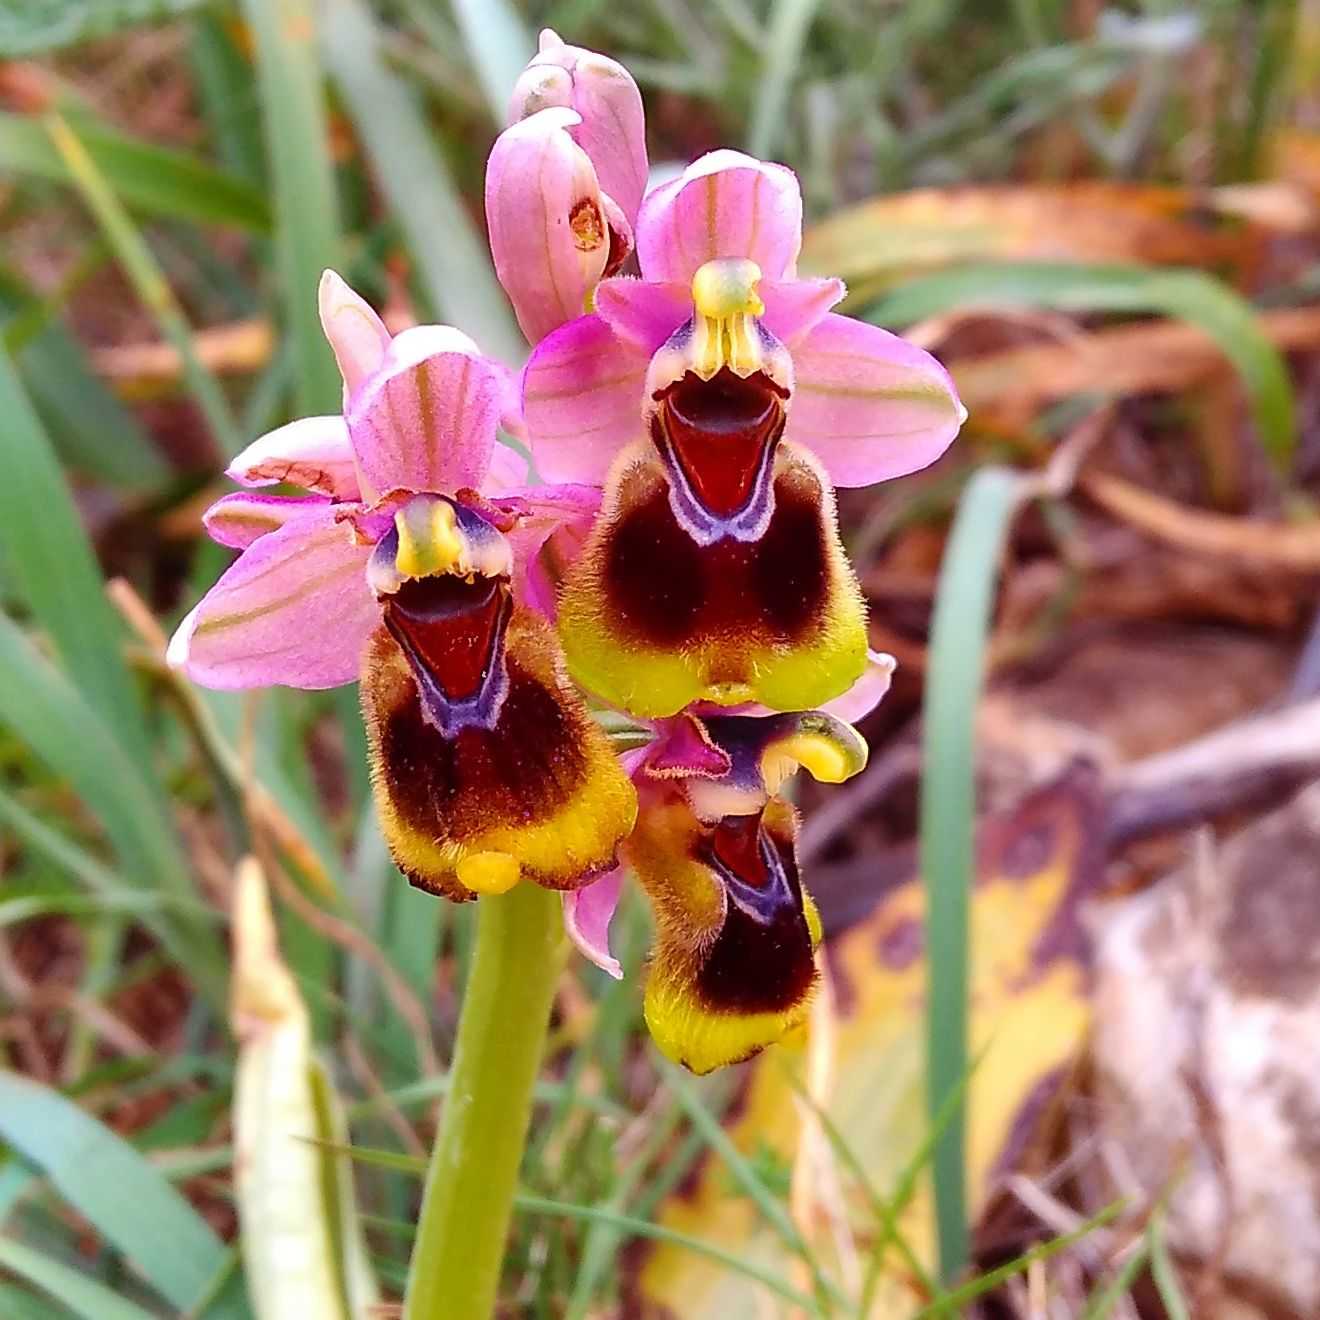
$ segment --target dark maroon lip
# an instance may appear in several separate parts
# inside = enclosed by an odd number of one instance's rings
[[[422,702],[436,725],[446,734],[473,724],[488,726],[497,715],[503,679],[503,640],[512,604],[508,582],[504,579],[477,578],[471,581],[449,575],[406,581],[397,593],[385,600],[383,613],[386,626],[403,651],[415,676]]]
[[[752,505],[764,484],[773,450],[783,432],[785,392],[760,371],[744,378],[724,367],[707,381],[690,372],[657,395],[659,427],[674,462],[696,503],[717,518],[730,518]]]

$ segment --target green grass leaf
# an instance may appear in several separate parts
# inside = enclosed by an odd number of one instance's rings
[[[141,706],[121,656],[123,629],[103,593],[102,577],[50,442],[4,349],[0,346],[0,417],[4,417],[6,472],[0,487],[0,546],[7,574],[37,619],[47,629],[75,683],[104,718],[130,756],[145,759],[149,753]]]
[[[77,122],[77,131],[97,167],[126,206],[148,214],[204,224],[228,225],[259,234],[270,231],[271,212],[260,190],[198,158],[121,134],[82,115],[70,114]],[[69,171],[38,118],[0,112],[0,169],[65,183],[71,182]]]
[[[781,137],[793,80],[799,69],[802,50],[808,31],[821,0],[775,0],[768,26],[765,65],[756,84],[756,97],[748,133],[748,153],[758,157],[771,157]]]
[[[1112,1221],[1123,1209],[1121,1202],[1106,1207],[1072,1232],[1044,1243],[1001,1265],[978,1276],[962,1286],[947,1293],[918,1312],[911,1320],[932,1320],[936,1317],[963,1317],[968,1303],[996,1288],[1007,1279],[1024,1272],[1035,1262],[1049,1259],[1083,1239],[1098,1228]]]
[[[133,493],[155,490],[169,477],[169,468],[134,416],[91,370],[81,346],[55,321],[46,320],[46,310],[15,274],[0,267],[0,315],[8,315],[5,330],[32,314],[41,314],[43,323],[12,352],[25,386],[61,460],[76,471]]]
[[[214,375],[203,365],[194,348],[192,332],[170,285],[145,240],[88,149],[68,121],[52,115],[45,122],[52,141],[72,179],[140,299],[155,318],[162,335],[176,347],[182,359],[184,377],[223,454],[235,454],[244,442],[236,427],[230,407]]]
[[[101,822],[116,851],[124,884],[189,900],[195,898],[191,872],[158,794],[93,705],[39,653],[13,621],[0,613],[0,724],[7,725],[51,770],[65,778]],[[225,960],[216,933],[205,923],[175,913],[146,921],[215,1008],[225,1003]]]
[[[452,0],[452,9],[460,28],[495,123],[502,128],[515,82],[536,48],[533,38],[516,9],[506,0]]]
[[[1187,322],[1209,335],[1241,375],[1263,444],[1281,473],[1288,473],[1297,441],[1294,395],[1283,359],[1262,330],[1249,303],[1222,282],[1200,271],[1154,269],[1117,265],[1043,263],[995,263],[967,266],[924,277],[895,289],[865,311],[865,318],[880,324],[906,325],[921,319],[968,307],[1045,307],[1068,312],[1156,313]]]
[[[484,351],[515,363],[528,352],[495,275],[486,243],[471,220],[412,90],[387,66],[380,49],[378,31],[362,0],[327,0],[324,21],[324,47],[327,60],[370,155],[370,159],[417,265],[427,295],[438,316],[470,333]]]
[[[0,1136],[45,1173],[62,1196],[127,1258],[148,1284],[181,1311],[189,1309],[210,1285],[224,1262],[225,1247],[184,1197],[148,1162],[115,1133],[49,1087],[13,1073],[0,1073]],[[98,1320],[114,1312],[94,1312]]]
[[[151,1314],[85,1274],[66,1265],[11,1238],[0,1238],[0,1266],[26,1279],[83,1320],[153,1320]],[[51,1317],[46,1307],[38,1310],[34,1301],[29,1312],[5,1310],[5,1315],[17,1318],[23,1315]],[[0,1295],[0,1299],[8,1303],[6,1288]]]
[[[983,680],[984,651],[1000,557],[1009,526],[1022,494],[1022,479],[1012,471],[987,467],[975,475],[964,492],[941,566],[932,621],[923,718],[923,764],[920,816],[920,866],[927,897],[928,988],[926,1017],[928,1109],[934,1123],[947,1095],[963,1085],[968,1072],[968,903],[974,868],[974,720]],[[969,1260],[963,1114],[960,1109],[935,1143],[932,1159],[941,1273],[946,1280],[957,1276]]]
[[[292,345],[298,413],[305,415],[339,411],[341,380],[318,319],[317,290],[322,271],[339,261],[339,206],[332,162],[317,45],[316,9],[311,0],[244,0],[242,7],[256,43],[256,60],[269,172],[275,196],[275,257],[286,322]]]
[[[1151,1220],[1146,1234],[1149,1245],[1151,1275],[1161,1302],[1169,1320],[1190,1320],[1191,1312],[1182,1292],[1177,1273],[1170,1255],[1165,1235],[1163,1213],[1156,1213]]]

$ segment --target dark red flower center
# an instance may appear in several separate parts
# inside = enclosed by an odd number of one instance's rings
[[[478,577],[471,581],[448,574],[405,581],[397,592],[384,601],[384,621],[420,678],[429,677],[450,701],[459,702],[476,696],[493,670],[503,626],[511,606],[507,579]]]
[[[758,476],[765,472],[767,453],[783,432],[785,392],[760,371],[743,379],[724,366],[709,381],[689,372],[659,394],[658,425],[694,495],[709,512],[726,517],[745,507],[753,495]]]

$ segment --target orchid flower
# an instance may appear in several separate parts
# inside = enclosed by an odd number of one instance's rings
[[[587,310],[587,299],[600,279],[620,269],[633,248],[633,231],[648,176],[642,102],[635,81],[620,64],[599,54],[564,44],[552,30],[540,36],[540,51],[517,81],[510,105],[510,126],[498,139],[489,157],[486,179],[486,210],[493,261],[523,330],[532,343]]]
[[[796,276],[803,210],[796,176],[783,167],[723,149],[700,159],[642,202],[635,228],[641,278],[605,278],[594,291],[594,311],[561,325],[538,344],[524,372],[522,402],[535,463],[544,479],[604,487],[603,512],[561,595],[559,625],[569,670],[582,685],[612,704],[646,718],[673,714],[693,701],[759,702],[781,711],[820,705],[850,687],[866,665],[865,609],[838,537],[832,487],[868,485],[924,467],[948,447],[965,415],[951,380],[935,358],[891,333],[829,311],[845,294],[841,281]]]
[[[699,1074],[746,1057],[792,1033],[804,1021],[816,981],[815,952],[821,937],[820,919],[799,875],[796,850],[798,815],[778,790],[801,767],[821,782],[840,783],[865,768],[868,745],[844,719],[859,719],[881,699],[889,684],[893,658],[871,654],[863,678],[824,711],[782,713],[703,706],[650,723],[651,742],[623,756],[640,794],[640,819],[622,850],[655,911],[657,934],[645,990],[645,1019],[660,1049]],[[623,971],[609,949],[609,925],[621,893],[624,871],[621,867],[586,887],[564,895],[565,928],[582,952],[614,977]]]
[[[505,891],[522,877],[559,890],[582,884],[614,865],[617,846],[636,816],[635,793],[603,734],[564,675],[552,627],[528,602],[530,580],[518,568],[563,521],[594,505],[593,492],[521,488],[523,460],[496,438],[517,413],[508,372],[452,327],[419,326],[391,336],[374,311],[331,271],[321,284],[321,318],[345,381],[343,414],[299,420],[260,438],[235,460],[228,474],[247,490],[223,497],[204,517],[212,537],[243,552],[181,625],[169,646],[169,660],[202,685],[226,689],[281,684],[314,690],[360,680],[376,802],[393,858],[415,885],[460,900]],[[265,494],[258,487],[293,482],[311,492],[299,498]]]

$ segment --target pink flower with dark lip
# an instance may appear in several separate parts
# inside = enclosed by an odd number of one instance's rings
[[[884,329],[830,312],[846,293],[840,279],[800,278],[796,272],[802,229],[802,204],[797,178],[789,168],[721,149],[698,159],[676,179],[646,196],[634,229],[641,278],[608,278],[596,290],[596,312],[563,326],[539,343],[523,374],[523,406],[536,464],[546,480],[602,484],[620,449],[647,434],[648,375],[658,354],[697,316],[693,283],[707,262],[751,262],[756,269],[748,290],[763,306],[761,313],[729,313],[727,320],[747,314],[769,346],[759,347],[764,360],[781,346],[792,366],[784,438],[813,452],[835,486],[866,486],[920,469],[942,454],[966,417],[949,374],[930,354]]]
[[[754,708],[698,707],[647,725],[652,740],[621,757],[639,792],[639,822],[623,849],[624,862],[634,870],[656,914],[657,945],[649,964],[645,997],[647,1022],[662,1051],[700,1073],[730,1063],[778,1039],[803,1020],[814,981],[813,959],[820,929],[810,897],[798,874],[796,856],[797,814],[777,793],[785,779],[801,767],[821,782],[839,783],[865,768],[867,744],[848,724],[869,712],[888,690],[893,658],[873,654],[861,680],[823,711],[776,713]],[[624,972],[609,948],[609,927],[623,889],[623,866],[563,897],[565,928],[583,955],[618,979]]]
[[[497,429],[519,430],[517,402],[507,367],[481,355],[470,338],[447,326],[417,326],[392,337],[374,311],[337,276],[327,270],[321,285],[322,320],[344,378],[344,414],[298,419],[258,439],[232,461],[226,475],[250,489],[222,497],[203,517],[208,531],[219,543],[244,551],[176,631],[169,659],[206,687],[245,688],[275,684],[312,689],[338,686],[356,680],[366,639],[380,621],[380,603],[368,587],[367,566],[375,545],[408,495],[453,495],[466,488],[497,502],[509,518],[516,559],[531,563],[540,544],[561,523],[592,514],[599,497],[589,488],[528,486],[526,462],[515,450],[496,441]],[[260,488],[282,483],[300,485],[312,493],[299,497],[262,494]]]
[[[243,552],[179,627],[169,647],[170,662],[207,687],[242,688],[275,684],[322,689],[361,679],[377,802],[391,853],[416,885],[459,899],[507,888],[523,875],[555,889],[572,887],[610,867],[635,814],[635,796],[601,732],[564,676],[552,632],[536,605],[542,597],[528,573],[544,541],[560,527],[593,514],[598,494],[590,488],[525,486],[526,462],[496,438],[501,423],[516,428],[516,403],[507,369],[480,355],[470,339],[450,327],[420,325],[392,337],[369,306],[330,271],[321,284],[321,318],[344,377],[343,415],[302,419],[259,439],[235,460],[228,475],[250,488],[292,481],[313,492],[293,499],[246,490],[223,498],[204,517],[213,537]]]
[[[716,151],[644,198],[635,229],[641,278],[606,278],[594,290],[594,311],[558,327],[538,344],[523,373],[522,407],[535,463],[543,479],[602,486],[602,513],[560,595],[559,632],[569,670],[581,685],[612,705],[649,719],[673,714],[695,701],[758,702],[780,711],[820,705],[847,689],[863,672],[866,648],[864,603],[837,533],[833,487],[866,485],[917,470],[933,461],[950,444],[965,415],[949,375],[931,355],[891,333],[830,311],[845,293],[841,281],[797,276],[803,205],[794,173],[733,151]]]

